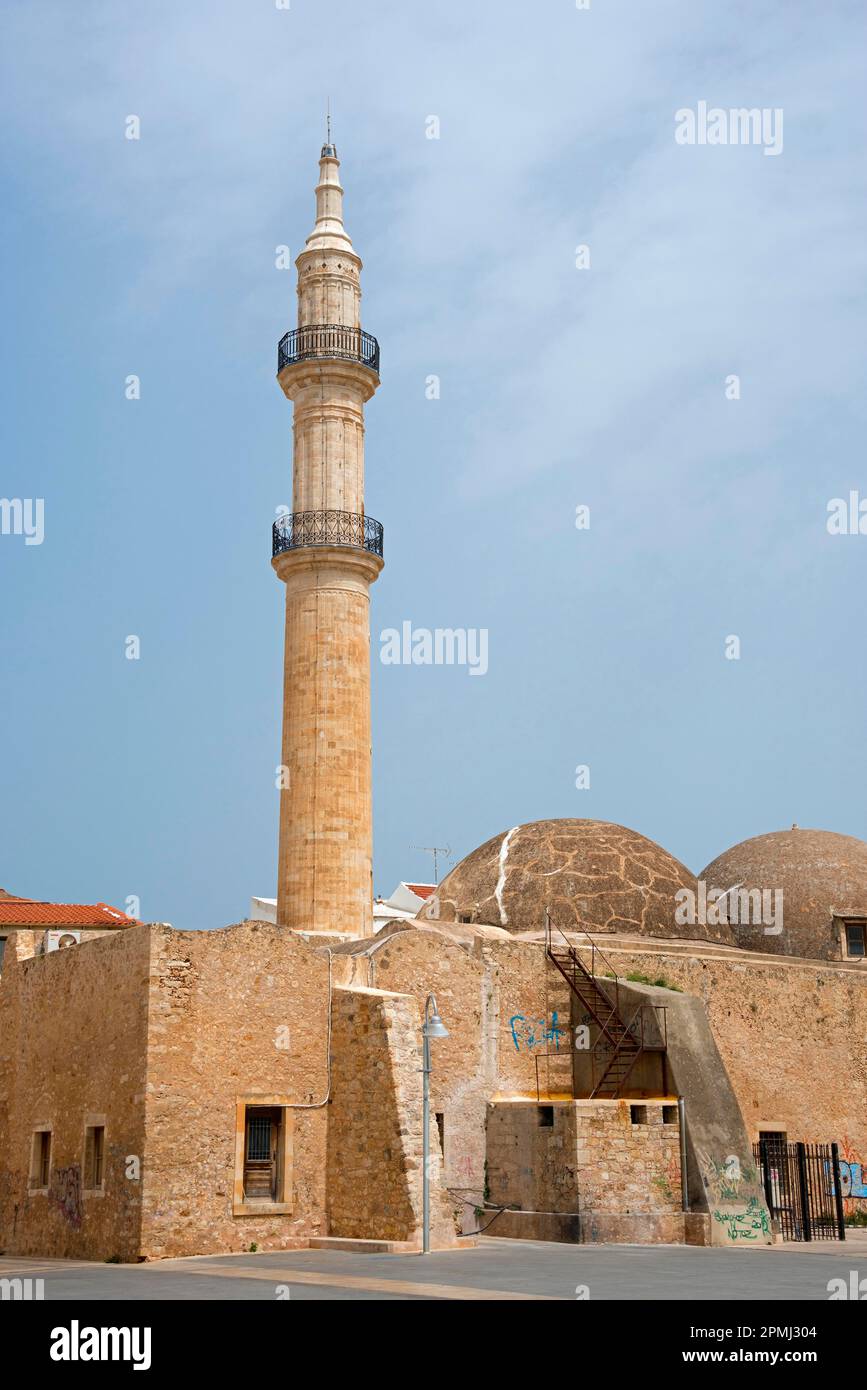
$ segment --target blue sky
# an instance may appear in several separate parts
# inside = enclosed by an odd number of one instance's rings
[[[245,915],[250,894],[275,892],[283,590],[270,569],[270,520],[291,498],[291,409],[274,382],[276,342],[294,318],[294,273],[275,269],[275,246],[299,250],[310,228],[325,101],[330,94],[351,236],[364,261],[364,324],[382,344],[382,386],[367,411],[367,507],[385,526],[386,565],[372,599],[376,891],[431,873],[416,845],[450,845],[455,860],[510,824],[546,817],[591,816],[625,823],[658,841],[697,871],[732,842],[797,822],[867,837],[864,600],[867,536],[829,536],[827,501],[867,487],[865,459],[864,5],[783,0],[593,0],[587,12],[567,0],[419,4],[176,0],[139,5],[6,2],[2,22],[3,335],[0,497],[45,499],[44,544],[0,534],[2,752],[0,886],[29,896],[78,901],[140,899],[142,917],[186,928],[218,927]],[[379,632],[408,620],[417,626],[489,629],[489,671],[379,664]],[[784,151],[676,144],[674,112],[699,103],[783,109]],[[141,140],[123,138],[127,115],[141,117]],[[727,635],[741,637],[741,660],[725,660]],[[590,790],[575,789],[576,765],[590,765]],[[575,529],[576,505],[591,507],[590,530]],[[125,660],[127,635],[141,638],[141,660]],[[124,381],[140,376],[141,400],[125,400]],[[577,245],[590,245],[590,270],[575,268]],[[725,398],[728,375],[740,376],[740,400]],[[440,400],[424,395],[429,374],[441,378]],[[440,118],[440,139],[425,138],[428,116]]]

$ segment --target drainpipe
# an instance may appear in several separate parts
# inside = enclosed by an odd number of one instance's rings
[[[690,1211],[687,1169],[687,1158],[685,1116],[685,1099],[681,1094],[677,1101],[678,1107],[681,1175],[682,1203],[682,1210],[686,1212]]]

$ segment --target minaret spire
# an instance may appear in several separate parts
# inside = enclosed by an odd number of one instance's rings
[[[340,163],[335,146],[331,143],[330,139],[322,148],[319,164],[319,180],[316,186],[316,216],[314,228],[306,242],[307,250],[330,249],[352,249],[352,244],[343,224],[343,190],[339,176]]]
[[[297,260],[298,327],[284,336],[278,348],[278,383],[294,405],[293,512],[274,523],[272,566],[286,587],[283,725],[277,923],[290,929],[358,936],[372,934],[372,833],[369,588],[382,570],[382,527],[366,513],[364,490],[364,406],[379,385],[379,349],[375,339],[360,329],[360,260],[343,225],[343,196],[336,148],[331,141],[329,101],[326,142],[320,154],[315,226]]]

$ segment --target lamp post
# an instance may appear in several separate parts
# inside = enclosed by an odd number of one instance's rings
[[[430,1152],[430,1132],[429,1119],[431,1063],[430,1042],[431,1038],[444,1038],[450,1036],[438,1013],[435,997],[429,993],[425,1004],[424,1021],[422,1032],[423,1042],[423,1246],[422,1253],[430,1253],[430,1185],[429,1174]]]

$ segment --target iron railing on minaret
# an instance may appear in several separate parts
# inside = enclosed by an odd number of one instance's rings
[[[380,351],[378,342],[375,337],[359,328],[330,324],[319,324],[301,327],[286,333],[278,344],[278,373],[286,366],[292,363],[316,358],[345,360],[357,362],[379,373]]]
[[[383,552],[383,525],[368,515],[336,510],[324,510],[286,514],[279,517],[272,525],[272,557],[291,549],[313,546],[344,546],[366,550],[382,558]]]

